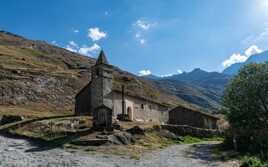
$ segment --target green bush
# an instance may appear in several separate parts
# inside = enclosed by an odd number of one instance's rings
[[[222,105],[223,105],[223,111],[227,118],[231,126],[231,129],[226,138],[226,142],[230,144],[231,142],[236,141],[238,151],[248,152],[260,155],[263,159],[268,158],[268,62],[262,64],[251,64],[247,65],[241,69],[238,75],[234,76],[229,85],[225,88]]]
[[[262,162],[259,158],[255,157],[251,157],[245,156],[242,160],[241,166],[239,167],[268,167],[267,163]]]

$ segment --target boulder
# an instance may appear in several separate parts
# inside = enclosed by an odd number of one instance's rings
[[[109,135],[108,139],[110,143],[120,145],[127,145],[135,142],[134,138],[133,137],[130,133],[124,132],[118,132],[120,133],[116,133],[112,135]]]
[[[142,128],[138,126],[133,126],[135,127],[125,130],[128,132],[134,135],[144,135],[145,134],[145,130]]]
[[[173,133],[167,130],[159,130],[157,133],[159,136],[171,139],[176,140],[182,141],[182,139],[180,137]]]

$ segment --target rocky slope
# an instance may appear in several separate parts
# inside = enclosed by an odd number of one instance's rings
[[[151,75],[144,77],[149,80],[152,80],[159,89],[168,91],[171,94],[173,94],[182,99],[189,102],[207,109],[213,109],[217,110],[220,106],[220,102],[224,89],[225,85],[229,82],[230,76],[216,72],[209,72],[199,69],[195,69],[190,72],[186,72],[168,77],[163,78]]]
[[[95,59],[77,54],[56,46],[53,46],[45,42],[29,40],[17,35],[2,31],[0,33],[0,113],[5,113],[19,115],[28,115],[40,113],[40,115],[55,114],[68,114],[73,113],[74,107],[74,97],[78,91],[86,85],[90,79],[90,67],[95,64]],[[167,103],[171,105],[182,105],[191,106],[191,104],[182,99],[175,96],[164,91],[159,91],[152,81],[148,81],[115,67],[115,86],[119,88],[121,84],[127,85],[127,92],[158,101],[162,103]]]

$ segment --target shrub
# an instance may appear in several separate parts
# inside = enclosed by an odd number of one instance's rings
[[[239,167],[268,167],[268,165],[260,160],[260,159],[256,157],[252,157],[246,156],[242,159],[241,166]]]
[[[268,62],[262,64],[251,64],[247,65],[241,69],[238,75],[234,76],[230,83],[226,88],[224,92],[223,101],[223,110],[231,126],[231,130],[227,137],[228,141],[229,142],[235,139],[239,151],[244,151],[261,155],[262,158],[268,157],[268,90]]]

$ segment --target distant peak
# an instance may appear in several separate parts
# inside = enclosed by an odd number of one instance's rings
[[[197,68],[193,69],[190,73],[197,72],[205,72],[207,71],[200,69],[202,68]]]

